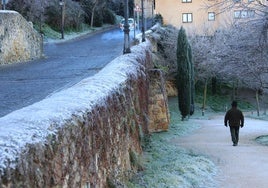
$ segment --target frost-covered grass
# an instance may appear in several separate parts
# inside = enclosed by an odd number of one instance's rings
[[[255,139],[256,141],[257,142],[263,145],[268,146],[268,135],[263,135],[259,136]],[[257,119],[259,119],[263,120],[268,121],[268,117],[266,113],[259,116],[256,115],[256,113],[254,114],[250,114],[249,117]]]
[[[170,127],[168,132],[156,133],[151,136],[145,148],[143,159],[144,171],[142,171],[136,176],[133,179],[128,185],[128,187],[139,188],[139,187],[158,188],[169,187],[167,188],[177,187],[175,188],[182,187],[180,188],[189,187],[215,187],[214,184],[213,177],[216,172],[216,168],[212,161],[205,157],[194,153],[178,146],[172,140],[188,134],[192,131],[199,127],[190,120],[182,122],[180,116],[178,109],[177,98],[169,98],[169,106],[171,117]]]
[[[54,42],[59,42],[66,41],[86,35],[96,31],[103,30],[106,28],[111,27],[111,25],[108,25],[106,24],[101,27],[95,27],[91,28],[89,25],[85,24],[83,24],[81,29],[77,31],[73,30],[65,30],[64,33],[64,39],[61,39],[61,32],[53,30],[52,28],[45,24],[42,27],[42,31],[44,35],[44,41],[50,43]],[[38,31],[37,25],[36,28]]]
[[[260,136],[256,138],[256,141],[261,144],[267,146],[268,146],[268,135],[262,135],[264,136]]]
[[[210,108],[211,109],[215,112],[222,112],[231,107],[231,104],[232,100],[230,94],[218,94],[212,95],[210,91],[207,95],[206,106],[206,108]],[[248,111],[254,109],[254,106],[248,101],[244,99],[238,99],[239,108],[243,110],[244,111]],[[203,91],[199,89],[199,90],[196,91],[196,99],[195,97],[196,102],[200,103],[201,105],[203,102]],[[243,95],[244,94],[240,95],[243,96]]]

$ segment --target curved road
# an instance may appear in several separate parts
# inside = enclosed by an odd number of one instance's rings
[[[59,43],[52,43],[44,45],[44,53],[46,58],[39,60],[23,63],[11,65],[4,65],[0,66],[0,117],[1,117],[13,111],[29,105],[41,100],[53,93],[62,89],[70,86],[78,82],[84,78],[95,74],[109,62],[123,53],[123,33],[118,29],[114,29],[112,30],[92,35],[85,36],[78,39],[67,42]]]

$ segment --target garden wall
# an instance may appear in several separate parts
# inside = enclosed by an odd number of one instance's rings
[[[149,116],[149,98],[156,96],[153,92],[149,93],[149,85],[156,85],[157,99],[162,94],[158,92],[163,90],[160,84],[150,84],[149,74],[154,74],[156,78],[162,75],[155,71],[149,71],[152,66],[151,51],[151,44],[147,41],[131,49],[132,53],[118,57],[110,63],[96,75],[83,80],[74,86],[54,94],[46,99],[0,118],[0,187],[23,187],[27,188],[64,187],[102,187],[121,186],[125,178],[130,176],[131,172],[140,168],[138,161],[138,155],[142,153],[141,140],[148,134]],[[163,105],[164,110],[159,110],[167,115],[167,106]],[[167,101],[163,92],[161,104]],[[160,79],[153,79],[156,83]]]

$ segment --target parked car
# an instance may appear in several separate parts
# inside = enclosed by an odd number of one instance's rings
[[[137,25],[134,19],[132,18],[128,18],[129,29],[132,30],[134,30],[135,27],[137,27]],[[121,30],[123,31],[124,29],[124,25],[125,19],[122,19],[119,25]]]

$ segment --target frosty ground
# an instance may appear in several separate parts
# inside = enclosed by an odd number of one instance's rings
[[[260,144],[256,140],[257,136],[268,135],[268,121],[249,118],[250,113],[245,112],[245,126],[240,131],[240,138],[239,145],[233,148],[232,144],[229,129],[223,125],[224,112],[220,113],[206,113],[204,117],[197,111],[195,115],[188,121],[181,122],[179,113],[177,109],[177,99],[172,97],[169,102],[171,117],[170,131],[161,133],[153,134],[150,139],[149,145],[146,149],[142,160],[146,169],[134,178],[128,187],[146,187],[189,188],[193,187],[198,188],[243,188],[248,187],[263,188],[268,186],[267,172],[268,170],[268,147]]]

